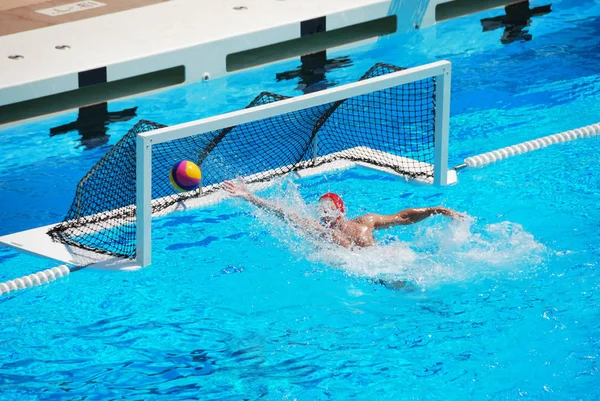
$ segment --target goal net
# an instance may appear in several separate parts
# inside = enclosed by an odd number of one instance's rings
[[[146,120],[139,121],[86,175],[78,184],[75,198],[63,222],[51,228],[48,234],[56,241],[101,253],[138,260],[142,266],[150,262],[150,217],[168,210],[178,203],[206,196],[220,189],[220,183],[242,176],[249,183],[266,181],[290,172],[323,167],[340,160],[370,166],[408,177],[441,184],[446,184],[448,107],[450,67],[449,62],[438,62],[413,69],[405,69],[382,63],[376,64],[355,83],[293,98],[262,92],[243,110],[170,127]],[[200,188],[187,192],[178,192],[170,183],[169,172],[174,163],[188,159],[202,168],[202,182]]]

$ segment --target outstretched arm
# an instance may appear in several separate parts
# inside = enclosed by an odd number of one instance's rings
[[[454,219],[458,219],[464,217],[464,215],[450,209],[442,207],[431,207],[427,208],[413,208],[403,210],[395,214],[387,215],[368,214],[357,219],[360,223],[371,225],[374,229],[385,228],[397,225],[404,225],[413,224],[421,221],[430,216],[439,214],[451,217]]]
[[[320,231],[324,231],[320,224],[314,220],[303,217],[297,213],[281,207],[273,202],[259,197],[250,192],[244,183],[240,184],[229,181],[224,181],[224,187],[231,195],[243,198],[258,207],[273,213],[279,217],[286,219],[295,224],[301,227],[312,229],[316,229]]]
[[[279,217],[284,218],[289,217],[291,213],[287,211],[273,202],[266,200],[255,195],[250,192],[247,188],[245,184],[240,184],[228,181],[224,181],[224,186],[225,190],[234,196],[242,198],[248,201],[261,208],[271,212],[275,214]]]
[[[330,235],[333,240],[340,245],[345,247],[349,247],[353,244],[344,234],[335,230],[331,231],[327,230],[316,221],[302,216],[297,213],[281,207],[270,201],[259,197],[251,193],[244,184],[240,184],[228,181],[224,181],[224,189],[234,196],[240,197],[263,209],[273,213],[279,217],[287,220],[298,227],[309,231],[322,237]]]

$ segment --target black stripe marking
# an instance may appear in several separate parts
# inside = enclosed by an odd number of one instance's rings
[[[79,88],[108,82],[107,81],[107,68],[105,67],[95,69],[81,72],[78,74],[79,84]]]
[[[314,19],[302,21],[301,24],[301,37],[302,37],[326,31],[326,16],[322,16],[324,17],[319,17]]]

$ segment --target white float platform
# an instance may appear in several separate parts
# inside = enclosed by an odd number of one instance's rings
[[[183,65],[186,71],[185,82],[201,81],[206,75],[212,78],[226,74],[226,56],[230,54],[274,44],[301,37],[301,23],[326,16],[326,31],[333,30],[386,17],[392,13],[398,14],[398,29],[412,29],[423,20],[429,0],[191,0],[177,0],[0,37],[0,106],[79,89],[79,73],[106,68],[106,83]],[[9,55],[21,55],[23,59],[8,59]],[[65,50],[55,49],[62,45],[70,46]]]
[[[23,252],[43,257],[76,266],[84,266],[91,265],[95,268],[113,270],[134,270],[140,267],[133,261],[90,251],[70,245],[54,242],[47,233],[55,224],[46,226],[32,229],[0,237],[0,244],[10,246]]]

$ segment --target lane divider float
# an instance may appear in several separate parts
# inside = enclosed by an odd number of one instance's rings
[[[505,159],[509,157],[525,153],[546,147],[554,144],[567,142],[575,139],[593,137],[600,134],[600,123],[596,123],[587,126],[539,138],[478,155],[466,158],[463,164],[455,167],[456,170],[468,167],[482,167],[488,164]]]
[[[72,270],[64,264],[59,266],[55,267],[15,279],[0,283],[0,295],[7,294],[15,290],[28,288],[48,283],[54,281],[58,278],[68,276]]]

